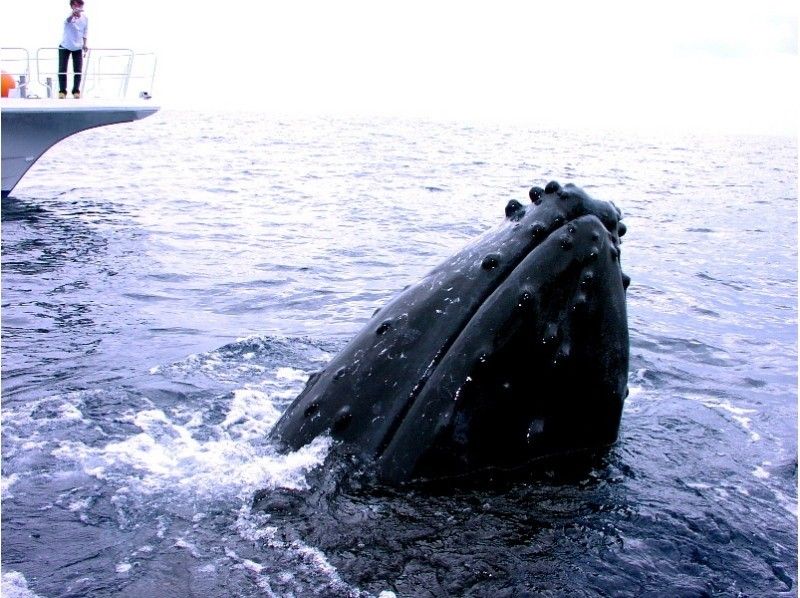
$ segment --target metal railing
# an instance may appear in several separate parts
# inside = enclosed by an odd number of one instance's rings
[[[27,97],[30,83],[30,57],[28,51],[23,48],[2,48],[0,51],[0,69],[3,73],[11,75],[14,79],[16,83],[17,94],[21,97]]]
[[[88,50],[84,56],[80,88],[82,97],[110,99],[124,99],[132,96],[149,98],[153,91],[157,61],[156,55],[151,52],[138,52],[123,48],[99,48]],[[0,68],[16,80],[19,97],[36,98],[44,97],[51,98],[58,94],[58,48],[38,48],[33,59],[25,48],[1,48],[0,53]],[[70,89],[73,75],[71,60],[67,74]]]

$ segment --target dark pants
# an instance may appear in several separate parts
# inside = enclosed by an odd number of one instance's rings
[[[60,93],[66,93],[67,83],[67,69],[70,56],[72,57],[74,75],[72,93],[76,93],[80,91],[81,75],[82,71],[83,55],[82,50],[71,51],[59,46],[59,67],[58,71],[59,89]]]

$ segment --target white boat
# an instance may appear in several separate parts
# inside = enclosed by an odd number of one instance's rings
[[[137,53],[127,49],[91,49],[85,57],[80,99],[57,99],[57,48],[42,48],[37,50],[32,61],[27,50],[19,48],[3,48],[0,64],[5,76],[13,77],[15,88],[8,90],[8,97],[0,98],[2,161],[2,196],[6,197],[30,168],[47,150],[60,141],[76,133],[96,127],[139,120],[155,113],[160,109],[151,98],[156,63],[154,55]],[[73,75],[70,71],[68,79],[70,89]]]

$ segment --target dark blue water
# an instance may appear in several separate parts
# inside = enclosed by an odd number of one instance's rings
[[[82,133],[51,150],[2,205],[2,560],[3,596],[307,596],[522,596],[736,596],[797,595],[797,147],[795,139],[697,136],[650,137],[608,132],[554,132],[521,128],[392,120],[278,119],[269,115],[164,112],[145,121]],[[498,487],[397,493],[342,486],[336,472],[320,467],[331,445],[325,438],[289,456],[279,455],[264,441],[267,432],[313,371],[322,367],[386,299],[501,219],[506,202],[551,179],[575,183],[623,208],[628,228],[621,260],[632,281],[628,296],[632,347],[630,388],[619,442],[604,459],[579,472],[549,472]]]

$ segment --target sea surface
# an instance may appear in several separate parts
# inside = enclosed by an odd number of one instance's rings
[[[382,118],[301,118],[252,113],[162,112],[142,122],[86,131],[52,148],[2,204],[2,596],[677,596],[797,596],[797,140],[793,138],[548,130],[525,126],[431,122]],[[576,183],[597,198],[615,201],[627,217],[621,264],[633,280],[627,294],[631,340],[630,385],[619,441],[599,463],[577,476],[554,471],[490,487],[395,491],[340,485],[324,463],[332,442],[324,437],[295,453],[281,456],[266,440],[267,432],[314,371],[323,367],[387,299],[502,219],[508,200],[527,201],[528,188],[553,180]]]

